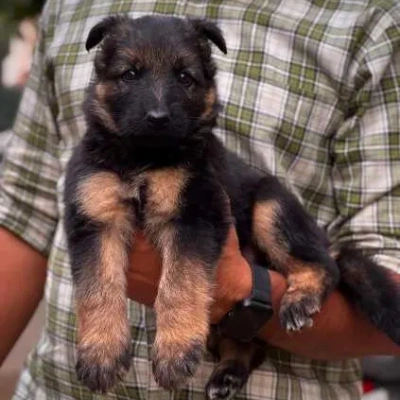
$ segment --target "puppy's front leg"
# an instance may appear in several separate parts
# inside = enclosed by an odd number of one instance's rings
[[[128,260],[128,253],[133,233],[131,212],[122,200],[121,183],[116,175],[106,172],[89,175],[78,183],[71,202],[67,202],[66,213],[66,226],[73,278],[76,293],[78,342],[78,361],[76,367],[78,378],[93,391],[105,392],[118,382],[129,368],[130,362],[130,338],[127,318],[126,271]]]
[[[157,332],[155,342],[153,346],[153,370],[156,381],[161,386],[167,389],[175,389],[185,384],[188,378],[194,375],[205,349],[209,330],[209,309],[212,298],[212,271],[221,254],[223,245],[226,239],[228,230],[228,221],[224,214],[226,210],[223,199],[210,192],[211,200],[206,206],[213,212],[203,213],[201,207],[196,207],[200,199],[193,201],[193,208],[190,203],[190,195],[186,202],[186,207],[174,221],[165,225],[157,239],[158,245],[162,255],[163,267],[155,308],[157,320]]]
[[[187,254],[179,254],[180,246],[174,243],[174,233],[172,229],[163,233],[163,269],[157,297],[155,304],[155,309],[157,317],[157,332],[155,342],[153,346],[153,370],[156,381],[161,386],[167,389],[174,389],[186,383],[186,380],[194,374],[203,354],[209,329],[209,308],[212,298],[212,289],[209,272],[209,267],[202,258]]]

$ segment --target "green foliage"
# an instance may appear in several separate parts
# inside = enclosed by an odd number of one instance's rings
[[[36,17],[40,12],[46,0],[0,0],[0,26],[1,30],[0,39],[0,61],[4,54],[4,53],[8,47],[8,41],[10,36],[17,33],[17,26],[20,21],[26,18]]]
[[[32,17],[38,14],[42,8],[44,4],[45,0],[0,0],[0,23],[15,21],[19,21],[27,17]]]
[[[40,12],[46,0],[0,0],[0,27],[1,31],[0,36],[0,73],[1,71],[1,64],[3,57],[7,54],[9,46],[9,40],[11,36],[17,34],[18,28],[18,23],[23,19],[37,16]],[[11,127],[17,108],[21,94],[20,89],[6,89],[0,85],[0,132]]]

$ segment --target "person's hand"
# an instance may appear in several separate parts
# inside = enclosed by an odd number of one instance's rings
[[[211,322],[218,322],[230,309],[235,303],[246,297],[250,294],[252,286],[252,279],[250,267],[240,251],[236,231],[233,226],[230,230],[229,235],[215,273],[216,286],[213,295],[215,301],[211,310]],[[131,253],[130,266],[128,273],[128,298],[152,307],[157,294],[158,285],[161,273],[161,259],[159,254],[154,248],[143,234],[139,233],[135,239],[133,248]]]

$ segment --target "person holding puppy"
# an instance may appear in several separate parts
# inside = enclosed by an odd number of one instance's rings
[[[132,17],[155,13],[211,19],[221,27],[227,42],[228,55],[214,54],[218,64],[218,90],[223,107],[217,132],[227,145],[252,165],[273,172],[297,194],[306,208],[327,232],[332,242],[352,241],[383,266],[393,270],[393,280],[397,280],[399,247],[398,232],[395,216],[400,214],[398,137],[399,65],[398,47],[400,35],[396,29],[400,16],[400,7],[394,2],[364,4],[344,1],[333,6],[288,1],[267,3],[135,1],[129,4],[121,1],[95,3],[87,1],[61,3],[56,0],[49,0],[42,14],[40,36],[29,81],[4,161],[0,209],[0,240],[2,255],[0,265],[0,287],[2,292],[0,358],[4,358],[40,300],[46,281],[47,320],[40,341],[30,356],[17,388],[14,399],[88,399],[96,397],[77,381],[75,370],[75,321],[73,292],[63,224],[62,195],[66,162],[86,130],[81,107],[92,72],[93,54],[85,51],[84,42],[91,27],[107,15],[126,12]],[[276,315],[264,325],[258,336],[270,344],[267,360],[255,372],[240,394],[241,398],[321,399],[325,398],[356,399],[360,397],[359,364],[354,358],[370,354],[400,354],[400,350],[390,340],[367,323],[344,299],[339,292],[335,292],[325,303],[313,326],[299,335],[289,335],[280,328]],[[172,395],[159,388],[152,379],[149,351],[154,337],[154,315],[152,309],[139,304],[153,305],[160,273],[160,258],[143,236],[135,239],[128,278],[129,316],[133,341],[133,365],[124,382],[108,394],[108,398],[163,399]],[[235,231],[231,231],[217,270],[216,301],[212,308],[213,322],[219,322],[235,304],[249,295],[252,285],[249,264],[239,251]],[[209,358],[188,386],[173,394],[177,398],[204,399],[204,384],[213,369]],[[286,288],[284,277],[271,272],[271,301],[276,311]]]

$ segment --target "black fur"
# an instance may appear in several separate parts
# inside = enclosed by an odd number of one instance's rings
[[[294,196],[280,184],[276,178],[252,169],[225,148],[212,132],[219,107],[217,99],[208,104],[206,99],[215,88],[215,66],[211,57],[210,40],[225,54],[227,50],[221,31],[211,22],[199,20],[185,20],[169,17],[153,16],[132,20],[126,17],[110,17],[96,25],[90,33],[85,46],[90,49],[102,42],[95,60],[96,79],[89,87],[85,110],[89,129],[68,165],[65,194],[66,210],[65,223],[75,285],[79,286],[83,272],[79,270],[82,259],[92,256],[95,265],[97,232],[103,228],[91,220],[78,207],[77,186],[84,178],[100,171],[114,172],[124,183],[130,184],[144,171],[160,170],[181,167],[188,176],[188,183],[183,191],[179,211],[170,223],[176,228],[178,253],[202,261],[207,269],[212,269],[220,256],[233,215],[241,247],[253,247],[262,262],[285,272],[284,266],[275,265],[270,256],[254,245],[252,211],[256,204],[269,200],[277,201],[281,209],[274,217],[274,228],[289,256],[297,260],[314,265],[326,273],[319,297],[305,297],[297,304],[288,303],[281,313],[282,323],[287,327],[301,328],[308,323],[319,304],[337,284],[340,270],[342,292],[369,317],[372,322],[400,344],[399,317],[399,294],[384,269],[352,250],[343,250],[336,262],[329,254],[329,243],[324,233],[306,213]],[[169,389],[194,372],[200,359],[202,345],[196,345],[195,359],[189,353],[176,360],[176,368],[168,366],[158,381]],[[232,360],[225,372],[240,378],[236,383],[220,374],[212,382],[220,382],[220,398],[230,398],[242,387],[251,371],[262,361],[258,359],[246,368]],[[147,190],[145,181],[140,188],[138,197],[127,199],[132,211],[132,224],[135,219],[138,227],[146,230],[146,214]],[[92,390],[108,388],[107,382],[99,382],[101,375],[94,381],[89,378],[84,380]],[[163,115],[164,120],[156,126],[149,122],[149,114]],[[86,366],[85,374],[90,377],[90,366]],[[226,201],[226,194],[230,201],[229,212]],[[149,231],[151,237],[157,236],[157,232]],[[116,130],[110,129],[110,119]],[[156,366],[162,364],[162,360],[157,360]],[[94,267],[91,279],[95,279]]]
[[[400,345],[400,325],[399,321],[400,313],[400,291],[398,287],[388,271],[384,268],[379,266],[369,258],[364,256],[359,250],[346,246],[342,246],[337,261],[341,275],[341,279],[339,284],[339,288],[349,301],[368,317],[369,320],[380,330],[385,333],[396,343]]]

